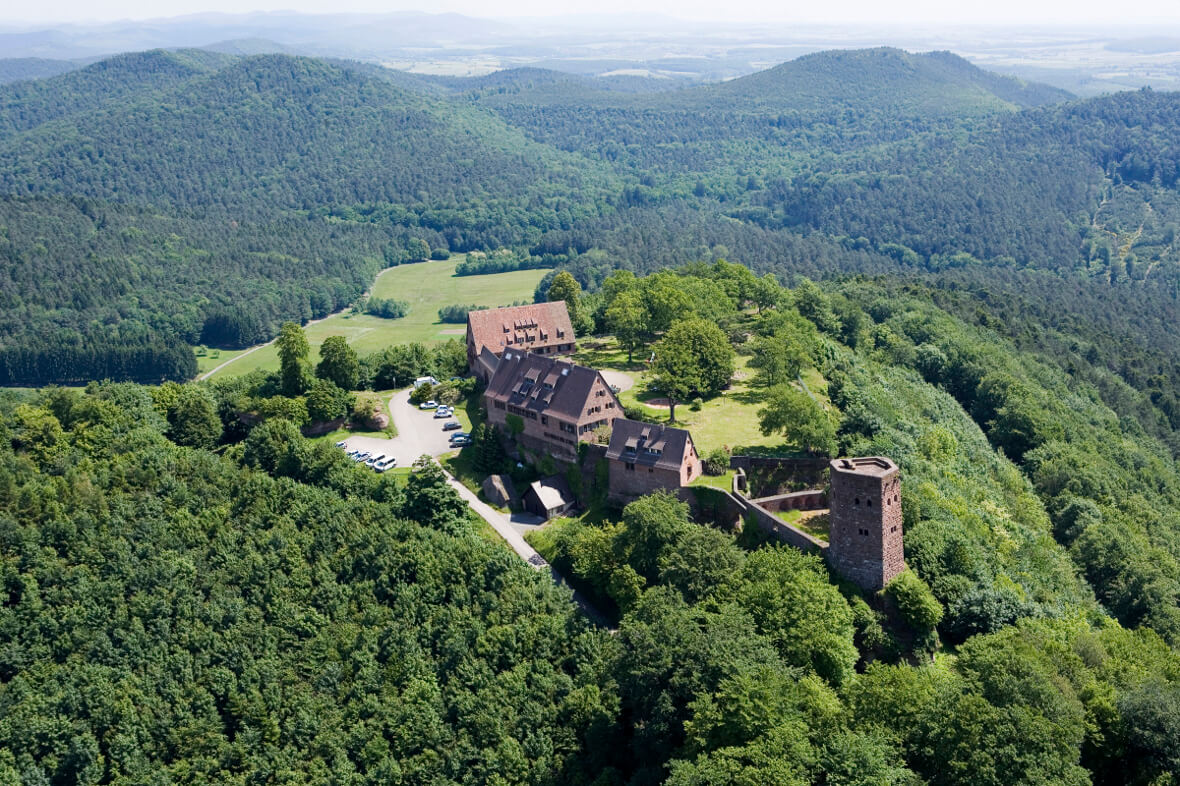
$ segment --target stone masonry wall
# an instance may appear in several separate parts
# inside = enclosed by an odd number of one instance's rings
[[[875,591],[881,589],[904,568],[899,474],[896,467],[884,472],[859,472],[855,469],[840,471],[833,462],[830,499],[830,540],[829,561],[836,572],[866,589]]]

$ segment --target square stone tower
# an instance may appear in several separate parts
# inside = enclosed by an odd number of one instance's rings
[[[830,526],[828,560],[832,568],[843,577],[870,591],[880,590],[893,578],[905,569],[904,559],[899,470],[895,462],[883,457],[833,459],[830,463]]]

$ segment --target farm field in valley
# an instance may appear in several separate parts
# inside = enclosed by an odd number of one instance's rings
[[[415,342],[434,343],[452,339],[465,340],[465,324],[442,324],[438,320],[438,309],[453,304],[473,304],[495,307],[521,300],[531,302],[534,290],[548,270],[540,269],[472,276],[454,276],[455,268],[465,257],[455,254],[449,259],[402,265],[387,269],[378,275],[371,292],[371,297],[396,299],[409,303],[409,314],[399,319],[385,319],[347,310],[306,326],[305,330],[311,349],[311,362],[318,363],[318,347],[328,336],[343,335],[360,356],[371,353],[393,344]],[[271,344],[262,347],[221,369],[213,377],[242,375],[257,369],[273,370],[278,368],[277,349]],[[202,366],[202,372],[218,364],[206,361]],[[221,363],[231,354],[223,350]]]

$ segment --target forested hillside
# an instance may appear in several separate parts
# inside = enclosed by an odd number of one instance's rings
[[[1120,421],[1087,385],[936,306],[928,291],[863,280],[783,291],[766,279],[759,311],[741,309],[757,279],[738,266],[719,262],[653,276],[653,287],[716,293],[706,307],[759,374],[755,397],[781,390],[783,362],[825,378],[832,411],[817,410],[844,453],[886,453],[902,466],[908,574],[875,598],[837,581],[818,558],[692,522],[685,505],[664,494],[645,497],[599,523],[562,525],[557,545],[561,567],[618,604],[618,633],[592,629],[564,590],[480,534],[464,503],[429,466],[398,477],[373,474],[324,442],[304,440],[281,406],[260,410],[262,422],[237,418],[246,389],[280,390],[280,374],[185,386],[91,385],[84,393],[53,388],[0,400],[0,778],[16,781],[245,783],[264,778],[293,783],[712,784],[1168,784],[1179,770],[1180,684],[1176,500],[1180,474],[1161,445]],[[583,303],[593,321],[613,321],[616,301],[646,293],[644,281],[622,274]]]
[[[120,56],[59,77],[0,87],[0,142],[4,319],[0,331],[0,382],[75,382],[104,376],[148,380],[191,375],[185,344],[204,342],[237,348],[273,336],[280,320],[319,317],[354,300],[380,267],[409,260],[411,240],[449,251],[512,249],[517,256],[568,267],[591,291],[616,266],[645,271],[725,255],[781,277],[900,273],[941,289],[973,293],[958,300],[1032,351],[1047,327],[1048,360],[1077,355],[1112,407],[1129,401],[1116,379],[1133,387],[1135,416],[1144,428],[1171,443],[1180,415],[1175,401],[1177,320],[1152,318],[1174,310],[1177,291],[1177,101],[1172,94],[1146,92],[1075,102],[1057,90],[989,74],[948,53],[913,54],[884,49],[816,54],[723,84],[666,91],[525,68],[470,80],[418,77],[357,64],[289,57],[157,52]]]
[[[275,56],[240,59],[206,53],[151,53],[118,57],[54,79],[19,83],[0,89],[0,245],[3,323],[0,327],[0,383],[83,382],[89,379],[186,379],[196,371],[186,342],[244,346],[273,337],[279,321],[323,316],[358,298],[380,268],[411,259],[412,239],[443,249],[527,247],[547,229],[564,227],[600,209],[595,196],[603,179],[587,164],[530,142],[491,116],[460,110],[393,87],[390,81],[314,60]],[[228,321],[243,326],[228,336],[216,328]]]

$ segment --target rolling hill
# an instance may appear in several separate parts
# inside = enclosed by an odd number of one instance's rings
[[[282,319],[320,317],[355,299],[382,266],[399,262],[411,237],[458,249],[519,245],[599,208],[598,194],[611,178],[575,156],[541,146],[487,113],[403,90],[360,69],[279,54],[242,58],[203,52],[154,52],[116,57],[58,77],[0,87],[0,212],[4,217],[4,318],[0,327],[0,379],[7,381],[75,381],[127,373],[100,360],[102,346],[159,346],[198,341],[208,317],[248,307],[251,329],[239,342],[266,340]],[[191,373],[174,359],[154,370],[150,362],[129,376],[138,380]],[[53,348],[64,340],[81,348],[67,358]]]

